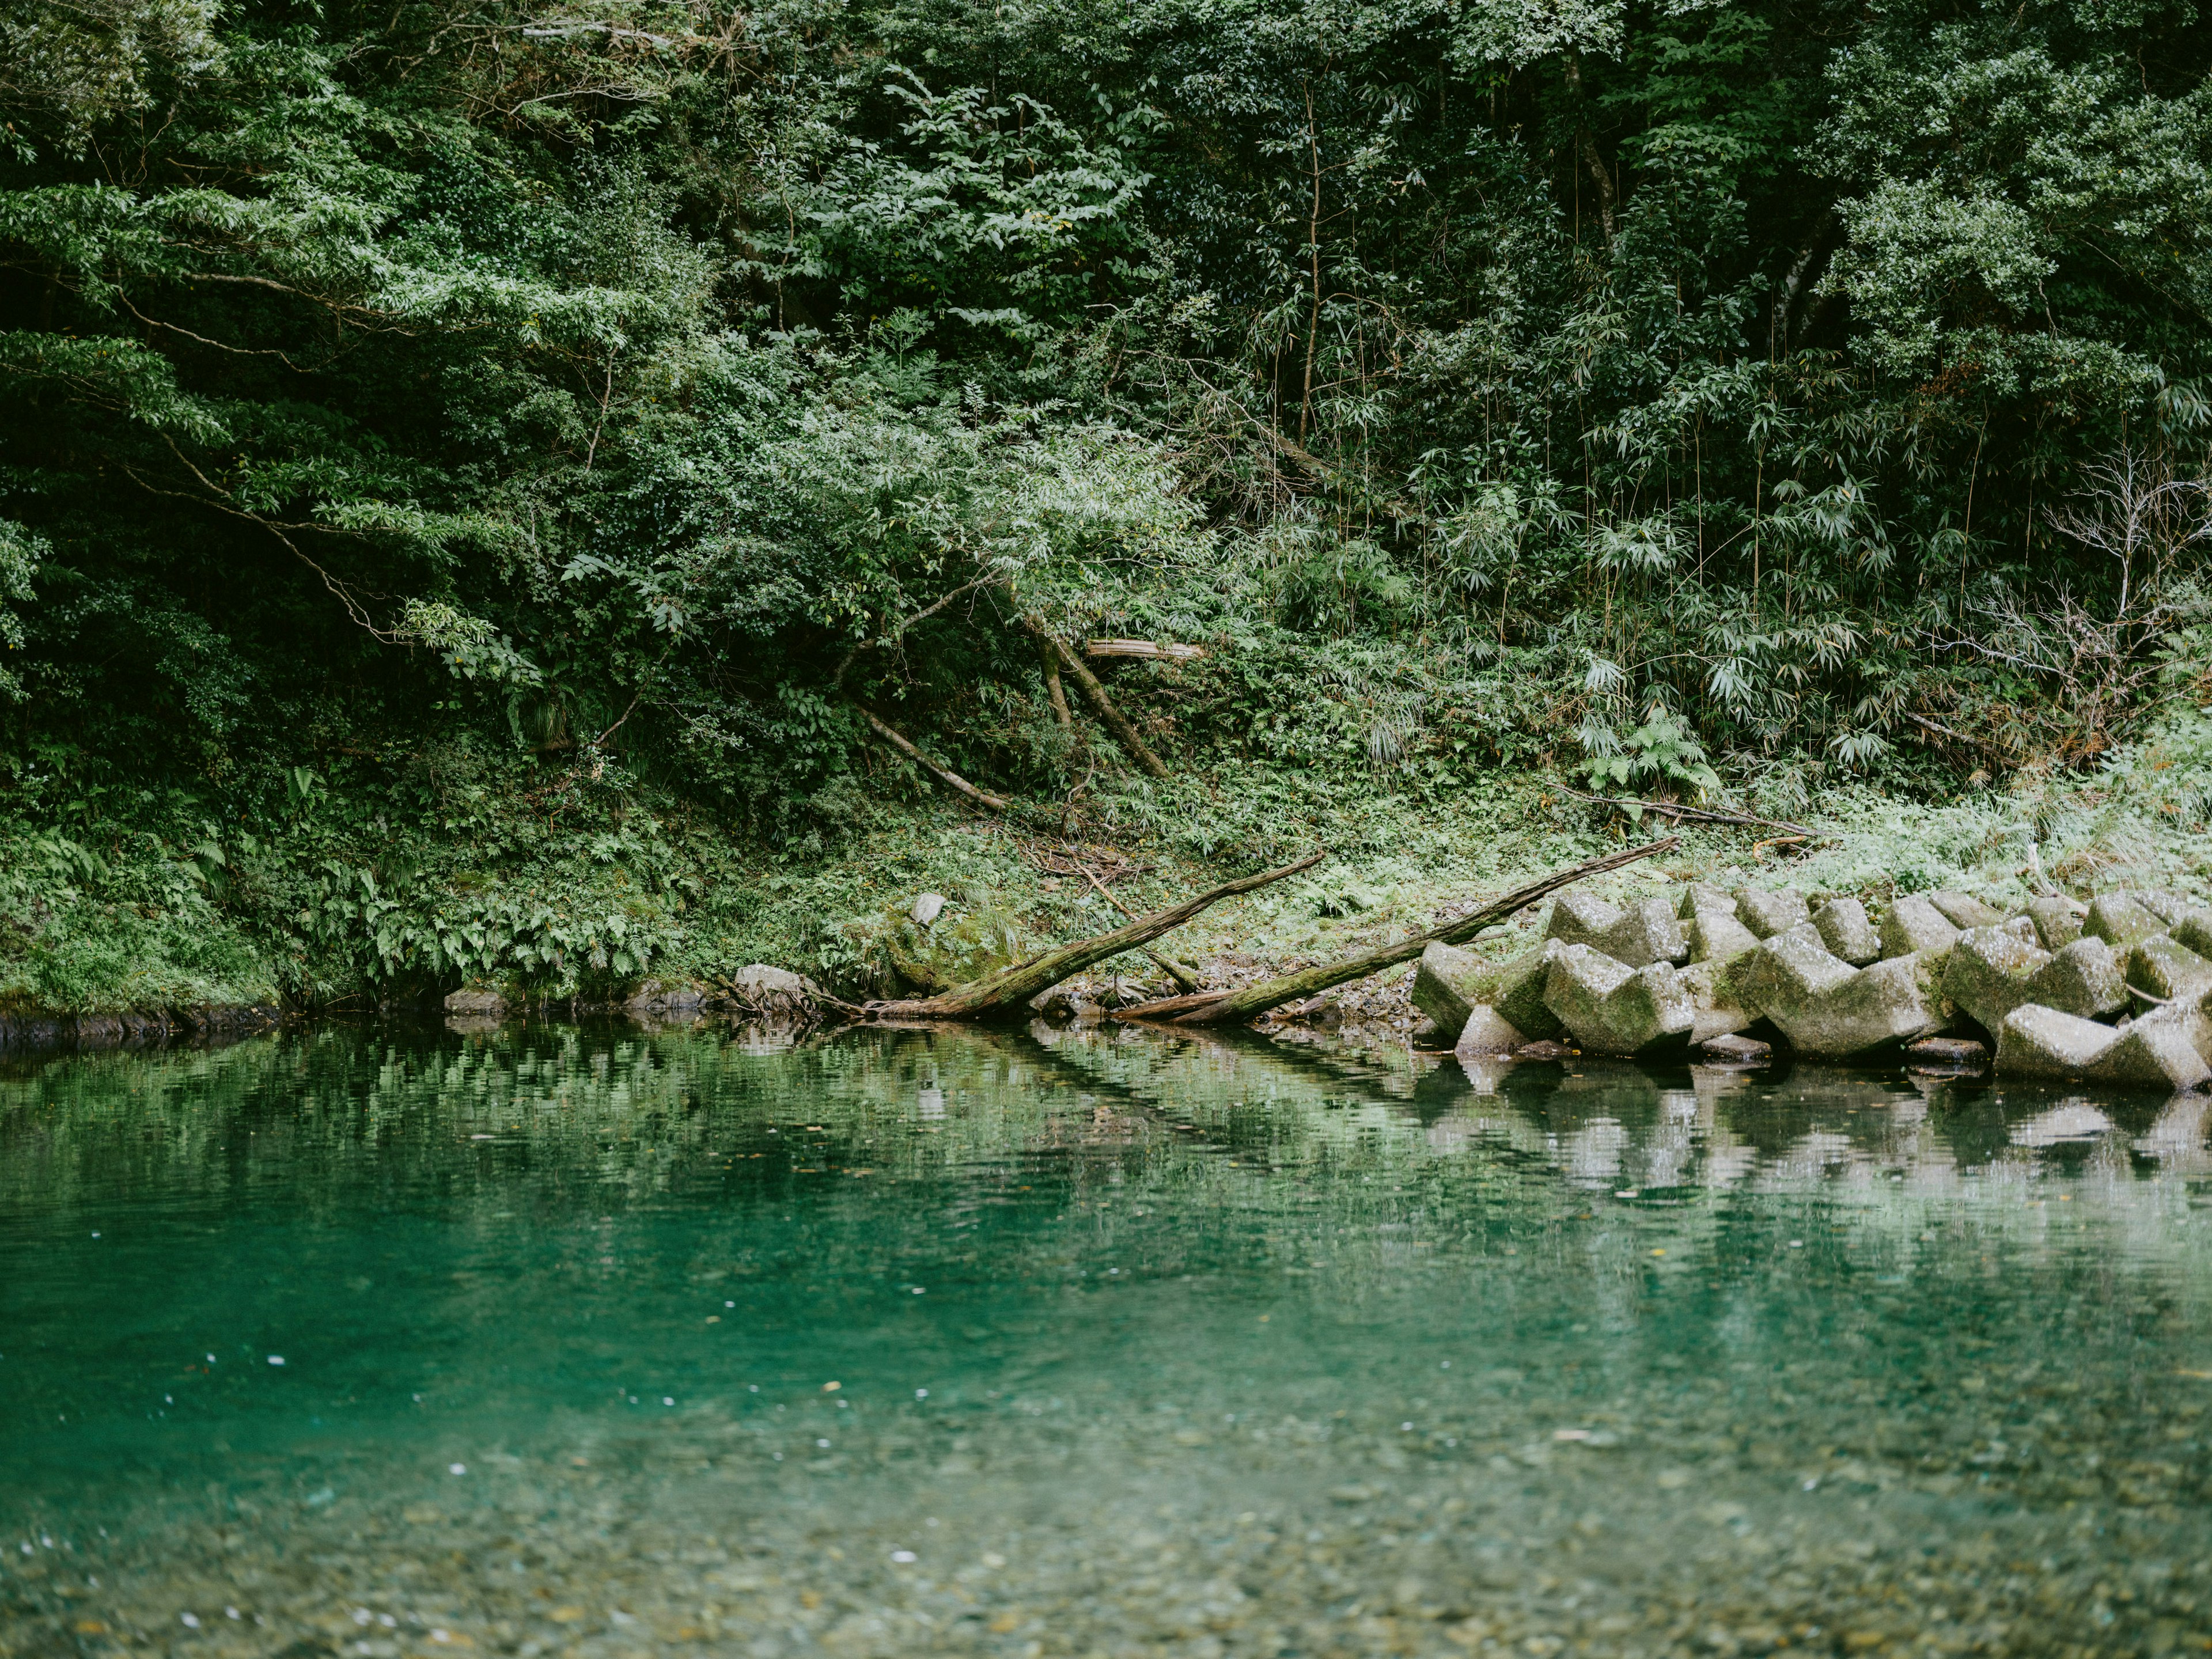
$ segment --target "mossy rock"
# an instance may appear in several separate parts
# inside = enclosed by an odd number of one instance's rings
[[[927,926],[915,922],[903,904],[892,904],[882,913],[875,944],[890,975],[901,988],[920,995],[935,994],[1012,966],[1030,954],[1012,916],[989,903],[955,901]]]

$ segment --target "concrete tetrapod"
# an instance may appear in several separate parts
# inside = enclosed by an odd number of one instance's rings
[[[2118,950],[2124,950],[2165,931],[2165,924],[2126,893],[2112,893],[2093,898],[2082,926],[2084,933],[2104,939]]]
[[[1690,994],[1672,965],[1660,962],[1633,969],[1585,945],[1561,945],[1549,964],[1544,1001],[1583,1049],[1597,1054],[1630,1055],[1686,1040],[1696,1024],[1696,1011]]]
[[[2170,935],[2159,934],[2139,940],[2127,954],[2126,983],[2162,1002],[2194,1001],[2212,988],[2212,963]]]
[[[1565,945],[1585,944],[1633,968],[1659,961],[1680,962],[1687,957],[1690,947],[1673,908],[1661,897],[1643,900],[1626,911],[1587,895],[1566,892],[1555,899],[1545,936]]]
[[[2051,953],[2001,927],[1980,926],[1965,930],[1946,956],[1942,992],[1986,1031],[1996,1032],[2013,1007],[2035,1000],[2029,988],[2031,979],[2054,957]]]
[[[1764,940],[1810,921],[1810,913],[1803,894],[1790,890],[1771,890],[1745,888],[1735,894],[1737,918],[1755,935]]]
[[[1690,919],[1685,929],[1691,963],[1725,963],[1758,946],[1759,939],[1737,919],[1733,910],[1714,908],[1699,911]]]
[[[1881,957],[1881,938],[1859,899],[1843,896],[1822,906],[1811,920],[1827,949],[1838,958],[1855,966],[1866,966]]]
[[[2047,896],[2029,901],[2025,910],[2036,928],[2040,944],[2047,950],[2056,951],[2082,937],[2082,907],[2061,896]]]
[[[1946,1024],[1940,994],[1931,982],[1936,962],[1917,955],[1890,958],[1856,970],[1826,949],[1809,922],[1763,942],[1759,948],[1734,965],[1731,979],[1743,1008],[1771,1020],[1800,1052],[1844,1060],[1939,1031]]]
[[[1476,1006],[1489,1006],[1529,1040],[1554,1037],[1562,1028],[1542,1001],[1550,957],[1564,946],[1548,940],[1537,950],[1503,963],[1487,962],[1461,948],[1433,942],[1423,951],[1416,973],[1412,998],[1417,1008],[1436,1021],[1441,1033],[1461,1033]]]
[[[2197,1088],[2212,1074],[2190,1031],[2195,1011],[2154,1013],[2117,1029],[2031,1003],[2008,1012],[2000,1030],[1995,1065],[1999,1075],[2075,1079],[2119,1085],[2179,1091]]]
[[[1896,898],[1886,908],[1880,927],[1881,953],[1885,958],[1945,951],[1956,940],[1959,931],[1926,897],[1911,894]]]
[[[1983,901],[1954,890],[1944,890],[1929,893],[1927,896],[1930,904],[1954,927],[1961,930],[1996,926],[2005,920],[2003,914]]]

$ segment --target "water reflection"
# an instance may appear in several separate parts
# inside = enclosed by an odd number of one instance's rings
[[[1317,1653],[2184,1650],[2212,1636],[2212,1267],[2206,1104],[1898,1073],[1450,1061],[1114,1029],[732,1031],[695,1028],[320,1032],[201,1052],[47,1058],[0,1075],[0,1650],[61,1653],[147,1644],[391,1659],[470,1645],[517,1653]]]

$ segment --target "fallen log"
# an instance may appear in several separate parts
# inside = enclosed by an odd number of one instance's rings
[[[1680,848],[1679,837],[1670,836],[1553,873],[1477,908],[1466,917],[1407,939],[1238,990],[1208,992],[1155,1000],[1113,1012],[1113,1018],[1124,1020],[1164,1020],[1182,1024],[1212,1024],[1249,1019],[1269,1009],[1381,971],[1418,957],[1431,943],[1462,944],[1563,886]]]
[[[1103,684],[1066,641],[1045,631],[1040,624],[1032,624],[1033,629],[1058,658],[1065,672],[1073,678],[1087,701],[1139,767],[1154,778],[1165,779],[1170,775],[1167,767],[1150,750],[1128,719],[1118,709]]]
[[[956,773],[929,758],[907,738],[855,699],[852,705],[860,713],[872,734],[924,770],[944,787],[980,805],[999,813],[1017,810],[1009,800],[982,791]]]
[[[1123,657],[1161,660],[1184,661],[1201,659],[1206,654],[1204,647],[1182,643],[1164,643],[1145,640],[1115,638],[1090,640],[1085,642],[1085,653],[1094,658]]]
[[[1257,889],[1310,868],[1326,854],[1318,851],[1295,863],[1224,884],[1176,905],[1143,916],[1119,929],[1048,951],[1006,969],[931,998],[874,1001],[863,1005],[863,1012],[872,1017],[910,1018],[974,1018],[1023,1006],[1036,995],[1096,963],[1141,946],[1189,921],[1221,900]]]
[[[1200,979],[1195,970],[1164,953],[1148,947],[1144,953],[1164,971],[1188,994],[1200,989]],[[1086,865],[1082,870],[1093,888],[1125,916],[1133,921],[1138,919],[1137,914],[1112,891]]]

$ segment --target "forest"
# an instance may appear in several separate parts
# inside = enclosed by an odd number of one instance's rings
[[[1825,803],[2148,790],[2155,822],[2195,832],[2212,809],[2212,611],[2203,580],[2212,398],[2212,31],[2191,0],[781,0],[744,11],[647,0],[6,0],[0,60],[0,1002],[66,1010],[264,995],[315,1008],[494,981],[611,994],[660,964],[711,973],[782,940],[793,965],[851,983],[873,972],[870,877],[977,816],[1245,870],[1315,844],[1380,854],[1413,823],[1561,808],[1565,792],[1801,815]],[[1093,655],[1112,640],[1195,646],[1198,654]]]

